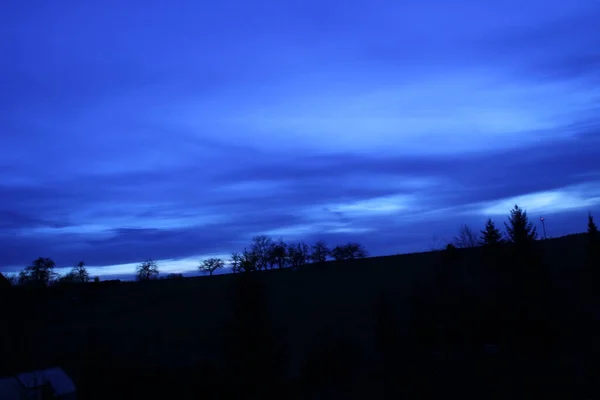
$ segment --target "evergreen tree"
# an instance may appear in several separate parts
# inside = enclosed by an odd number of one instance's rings
[[[501,233],[499,229],[498,230],[491,218],[489,218],[486,223],[484,230],[481,231],[481,235],[480,244],[487,247],[496,247],[504,241]]]
[[[588,234],[591,242],[598,240],[598,229],[594,221],[593,216],[589,212],[588,219]]]
[[[508,223],[505,223],[507,234],[509,241],[517,245],[526,245],[531,243],[537,239],[537,230],[533,223],[528,218],[526,211],[522,209],[516,204],[513,209],[510,210],[510,215]]]
[[[598,232],[598,229],[593,219],[591,212],[588,216],[588,227],[589,251],[590,256],[592,264],[600,264],[600,236]]]

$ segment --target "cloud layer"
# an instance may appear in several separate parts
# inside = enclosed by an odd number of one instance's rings
[[[0,270],[18,270],[38,256],[49,256],[65,267],[83,259],[100,274],[127,274],[135,263],[151,257],[162,261],[165,271],[192,270],[196,259],[242,249],[252,235],[264,233],[292,240],[362,241],[374,255],[430,249],[436,237],[450,239],[462,222],[481,226],[488,216],[501,221],[515,202],[536,218],[543,214],[554,236],[584,229],[586,212],[598,210],[600,202],[600,53],[599,2],[503,2],[492,7],[472,0],[409,2],[357,2],[245,3],[221,2],[216,6],[185,1],[177,6],[157,0],[140,7],[111,1],[102,7],[71,2],[30,8],[14,3],[0,7],[0,48],[8,61],[0,66]]]

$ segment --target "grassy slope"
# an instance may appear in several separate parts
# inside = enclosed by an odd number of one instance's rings
[[[44,302],[47,324],[36,329],[34,343],[42,363],[60,361],[77,368],[92,331],[97,336],[96,349],[114,357],[115,364],[152,366],[179,365],[201,359],[217,358],[223,325],[231,309],[233,275],[170,280],[162,280],[145,284],[123,283],[110,287],[91,287],[84,293],[50,291]],[[410,294],[416,283],[427,280],[444,252],[430,252],[306,266],[298,271],[286,270],[263,273],[261,279],[268,289],[270,312],[277,328],[284,329],[290,356],[291,372],[296,371],[315,338],[322,338],[327,333],[346,336],[359,346],[364,362],[375,356],[376,301],[381,290],[391,294],[392,310],[400,323],[406,322],[410,312]],[[579,234],[548,240],[543,243],[545,262],[556,274],[583,264],[585,255],[585,238]],[[462,251],[456,272],[469,276],[479,269],[481,253],[480,249]],[[570,274],[561,274],[560,285],[571,286]]]

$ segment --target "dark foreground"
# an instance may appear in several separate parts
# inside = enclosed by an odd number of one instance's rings
[[[484,249],[461,250],[313,265],[297,271],[287,270],[166,282],[133,283],[39,290],[11,290],[3,293],[3,374],[60,364],[76,381],[79,399],[124,399],[148,397],[182,399],[241,398],[314,399],[453,398],[472,399],[541,398],[597,399],[599,395],[600,335],[598,312],[598,265],[580,246],[556,242],[524,251],[506,248],[492,252]]]

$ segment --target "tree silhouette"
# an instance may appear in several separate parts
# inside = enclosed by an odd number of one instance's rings
[[[213,274],[213,272],[224,267],[225,265],[224,261],[222,259],[218,258],[208,258],[210,259],[203,260],[199,266],[199,270],[204,273],[208,273],[211,277]]]
[[[312,252],[310,256],[311,261],[315,263],[319,263],[326,262],[331,252],[324,241],[318,240],[312,247]]]
[[[55,263],[52,259],[40,257],[33,261],[32,265],[25,268],[19,275],[19,283],[22,284],[31,284],[29,283],[48,285],[57,275],[54,271]]]
[[[89,274],[86,268],[85,269],[85,265],[84,261],[79,261],[76,266],[74,266],[71,272],[74,276],[75,277],[77,282],[82,283],[87,283],[89,280]]]
[[[587,229],[589,239],[591,243],[595,243],[598,241],[599,237],[598,229],[594,221],[593,216],[589,212],[588,219],[588,231]]]
[[[589,255],[593,267],[600,267],[600,234],[598,233],[598,229],[593,219],[591,212],[588,216],[588,231],[587,229],[588,237]],[[594,273],[599,275],[599,272],[594,268]],[[594,282],[596,279],[594,277]]]
[[[502,324],[507,331],[519,332],[519,334],[505,332],[503,336],[507,343],[520,358],[536,364],[544,358],[544,348],[553,348],[551,342],[554,331],[551,327],[554,320],[552,314],[550,302],[552,287],[550,271],[544,267],[543,259],[535,242],[537,238],[536,226],[528,219],[527,212],[515,205],[510,212],[508,224],[506,224],[507,237],[512,246],[512,251],[503,272],[505,281],[510,283],[510,291],[503,299],[502,311],[506,317]]]
[[[62,276],[58,277],[57,282],[57,284],[74,284],[79,283],[79,281],[78,276],[72,271]]]
[[[271,238],[265,235],[253,236],[251,245],[250,250],[256,257],[256,267],[258,270],[262,270],[266,269],[269,264],[273,243]]]
[[[254,252],[246,249],[245,248],[240,257],[239,272],[253,272],[257,270],[257,266],[259,258]]]
[[[331,255],[335,261],[339,261],[344,260],[347,258],[345,247],[344,245],[336,245],[331,251]]]
[[[366,250],[360,243],[350,242],[344,245],[338,245],[333,248],[331,252],[331,256],[337,261],[355,259],[364,258],[368,256],[368,252]]]
[[[237,273],[242,272],[241,268],[241,264],[243,259],[243,255],[238,252],[232,252],[230,261],[232,273],[236,274]]]
[[[279,241],[271,247],[271,253],[270,257],[272,263],[276,264],[280,269],[286,267],[288,263],[287,250],[287,244],[280,238]]]
[[[136,267],[136,277],[138,281],[147,281],[152,280],[157,278],[159,274],[159,270],[156,262],[150,259],[142,263]]]
[[[456,247],[461,248],[473,248],[478,246],[478,242],[477,237],[474,231],[467,225],[461,225],[459,232],[459,235],[454,238],[453,242]]]
[[[308,262],[309,258],[309,246],[305,243],[300,241],[295,243],[289,244],[287,247],[287,256],[291,266],[294,268],[297,268],[304,265]]]
[[[487,247],[496,247],[500,245],[503,241],[502,233],[496,227],[494,223],[490,217],[486,223],[485,228],[481,232],[480,245]]]
[[[508,223],[505,223],[508,239],[513,243],[520,246],[524,246],[533,243],[537,238],[537,231],[534,225],[528,218],[526,211],[522,209],[516,204],[513,209],[511,209]]]

